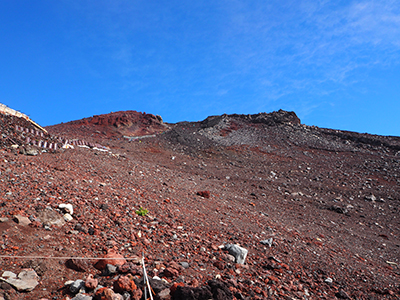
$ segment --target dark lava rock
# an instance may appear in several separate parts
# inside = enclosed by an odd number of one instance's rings
[[[216,126],[219,123],[224,119],[230,118],[231,119],[236,119],[250,123],[260,123],[265,124],[269,126],[280,125],[285,124],[300,125],[300,120],[295,112],[290,112],[282,110],[278,110],[280,111],[275,111],[271,113],[262,113],[250,115],[238,114],[226,115],[226,114],[219,116],[210,116],[200,123],[203,128],[208,128]]]
[[[87,261],[81,259],[77,259],[71,258],[73,259],[68,259],[65,264],[67,268],[80,272],[85,272],[89,270],[90,266],[87,262]]]
[[[224,282],[215,280],[209,280],[205,286],[195,288],[191,287],[183,286],[178,286],[174,294],[173,295],[173,299],[178,300],[207,300],[211,299],[218,300],[229,300],[233,299],[232,293]]]
[[[213,295],[213,299],[219,300],[232,299],[233,297],[232,293],[224,282],[215,280],[211,280],[206,283],[211,287],[211,290]]]
[[[348,210],[346,208],[334,205],[334,206],[329,207],[328,210],[330,210],[340,214],[344,214],[348,213]]]
[[[213,299],[213,295],[209,286],[204,286],[196,288],[189,287],[185,286],[178,286],[172,298],[174,300],[206,300]]]
[[[168,287],[165,283],[161,280],[150,278],[148,278],[150,285],[154,292],[157,294]],[[144,284],[144,279],[142,276],[140,279],[136,279],[135,282],[138,288],[143,290]]]

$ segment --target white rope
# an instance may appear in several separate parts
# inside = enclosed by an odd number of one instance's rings
[[[144,262],[144,255],[142,258],[143,271],[144,275],[145,285],[146,283],[149,290],[150,298],[152,300],[153,300],[152,291],[147,275],[147,274]],[[145,299],[147,299],[146,290],[146,285],[145,288]]]
[[[133,258],[106,258],[108,257],[103,258],[89,257],[85,257],[59,256],[55,256],[51,257],[47,256],[16,256],[0,255],[0,258],[6,258],[25,259],[71,259],[90,260],[117,260],[124,259],[128,261],[129,260],[135,260],[139,259],[137,257]]]

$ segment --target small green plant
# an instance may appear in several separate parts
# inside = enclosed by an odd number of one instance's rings
[[[139,209],[135,211],[136,214],[140,216],[146,216],[148,214],[148,210],[142,207],[139,208]]]

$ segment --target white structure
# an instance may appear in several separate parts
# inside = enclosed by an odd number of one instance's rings
[[[37,127],[43,131],[47,133],[47,130],[46,130],[35,122],[31,120],[28,116],[20,112],[10,108],[9,107],[5,105],[0,103],[0,113],[2,114],[15,116],[21,118],[23,118],[30,122]]]

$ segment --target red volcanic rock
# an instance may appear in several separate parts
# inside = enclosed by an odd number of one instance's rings
[[[95,289],[98,285],[98,280],[94,278],[92,274],[89,274],[86,279],[85,282],[85,287],[92,290],[93,289]]]
[[[103,259],[100,260],[95,263],[94,266],[96,269],[101,270],[105,269],[105,268],[107,264],[114,265],[124,265],[126,262],[125,258],[120,254],[119,254],[113,249],[109,249]]]
[[[213,264],[214,266],[220,270],[223,270],[225,268],[225,264],[221,261],[215,261]]]
[[[166,277],[170,277],[170,278],[174,277],[178,277],[179,275],[179,271],[170,267],[166,268],[163,272],[164,276]]]
[[[189,286],[194,287],[198,287],[199,285],[199,284],[198,280],[194,278],[195,279],[190,280],[188,283]]]
[[[141,300],[142,298],[143,293],[141,289],[137,289],[131,292],[131,299],[134,300]]]
[[[197,194],[198,195],[204,198],[210,198],[211,194],[210,191],[198,191]]]
[[[97,300],[122,300],[123,298],[121,295],[113,293],[115,292],[109,288],[103,287],[105,288],[99,288],[101,289],[97,290],[94,296],[94,299]]]
[[[120,276],[114,283],[114,291],[121,294],[126,291],[131,292],[137,289],[137,287],[134,282],[130,277],[131,276]]]
[[[175,281],[171,287],[170,286],[171,295],[173,295],[178,287],[179,286],[183,287],[186,285],[182,282],[178,283],[176,282]]]
[[[168,267],[172,268],[178,271],[181,271],[185,268],[181,267],[183,266],[179,264],[174,261],[171,261],[168,265]]]

